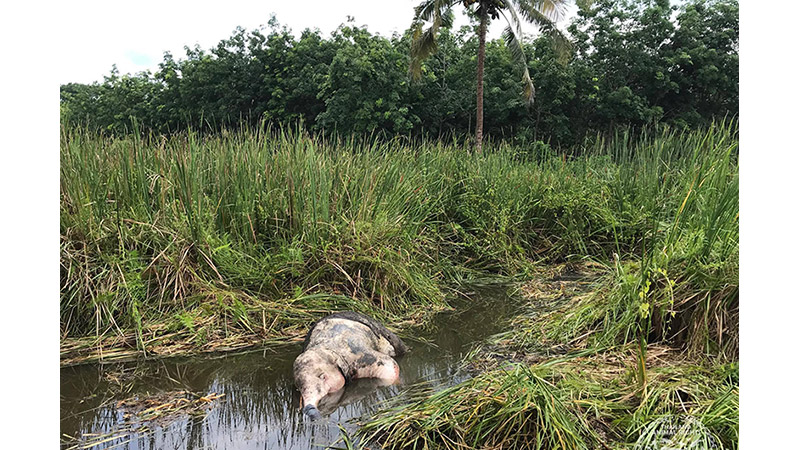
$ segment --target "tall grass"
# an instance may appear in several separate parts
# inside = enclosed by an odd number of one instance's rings
[[[636,350],[584,351],[534,365],[515,363],[505,368],[490,370],[439,392],[414,393],[406,403],[385,408],[366,420],[358,432],[367,440],[377,442],[384,448],[399,449],[422,448],[532,448],[555,449],[608,448],[700,448],[738,449],[739,400],[738,365],[707,361],[699,363],[680,357],[676,352],[665,347],[650,347],[646,371],[649,383],[646,389],[639,384],[636,364],[630,356]]]
[[[587,442],[594,442],[593,433],[583,419],[565,406],[560,391],[529,366],[517,365],[506,370],[486,373],[426,397],[417,398],[409,404],[383,411],[366,423],[359,432],[368,440],[379,440],[383,448],[394,449],[439,448],[450,449],[473,448],[566,449],[588,449]]]
[[[565,335],[584,329],[602,329],[609,339],[627,341],[641,331],[695,342],[701,347],[727,348],[738,305],[738,178],[735,123],[724,123],[696,132],[663,131],[634,138],[626,134],[589,141],[569,157],[525,152],[498,142],[479,155],[458,144],[328,140],[295,130],[263,128],[203,135],[107,137],[76,129],[61,130],[62,335],[75,336],[136,329],[143,348],[148,327],[164,323],[162,331],[195,330],[204,323],[204,333],[239,332],[267,336],[327,311],[345,306],[388,319],[408,317],[442,306],[447,284],[474,275],[526,276],[535,263],[590,257],[609,265],[609,294],[588,305],[552,332]]]
[[[729,359],[738,359],[738,252],[739,248],[738,169],[738,140],[732,124],[723,124],[701,132],[687,133],[673,139],[659,138],[630,143],[627,136],[600,145],[617,164],[617,172],[609,183],[611,211],[617,210],[639,219],[624,220],[613,228],[618,242],[624,244],[632,232],[626,228],[636,223],[640,240],[631,243],[639,251],[625,252],[622,248],[608,260],[608,273],[600,280],[601,287],[591,295],[579,297],[546,320],[545,337],[558,342],[569,341],[579,336],[590,336],[587,344],[603,346],[633,342],[640,338],[651,342],[666,341],[683,346],[698,354],[723,354]],[[636,212],[626,210],[631,206],[639,208]]]
[[[336,150],[307,136],[278,132],[242,132],[201,139],[193,133],[169,140],[135,138],[119,140],[86,134],[78,130],[65,130],[62,136],[62,324],[65,332],[83,333],[121,323],[130,324],[141,304],[153,315],[183,311],[197,295],[220,288],[231,288],[259,298],[300,297],[308,291],[347,295],[391,313],[400,313],[412,306],[441,304],[438,269],[429,263],[428,248],[432,245],[426,225],[436,213],[436,181],[426,181],[424,172],[401,172],[401,165],[384,163],[384,148]],[[400,161],[414,158],[409,151],[393,154]]]

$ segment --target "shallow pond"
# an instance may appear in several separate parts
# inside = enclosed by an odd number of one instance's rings
[[[61,420],[62,448],[181,449],[297,449],[342,447],[340,426],[352,435],[356,427],[351,420],[377,409],[388,399],[397,396],[413,384],[428,383],[437,388],[463,380],[469,375],[458,369],[462,358],[474,343],[502,330],[506,320],[512,316],[517,301],[508,295],[508,285],[470,286],[467,298],[454,301],[455,310],[437,314],[429,326],[406,333],[404,337],[412,351],[398,360],[401,370],[401,384],[391,386],[378,386],[371,380],[360,380],[346,386],[339,396],[328,398],[327,406],[319,406],[325,418],[311,422],[299,412],[299,394],[294,387],[291,368],[294,359],[300,352],[300,344],[219,357],[199,357],[70,367],[61,369]],[[181,410],[180,414],[166,414],[172,408]],[[193,393],[180,395],[177,402],[174,392]]]

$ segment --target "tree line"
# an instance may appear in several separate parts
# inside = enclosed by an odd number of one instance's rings
[[[134,125],[162,133],[193,129],[232,127],[265,121],[284,124],[301,122],[314,132],[451,137],[475,132],[476,72],[479,42],[479,16],[471,14],[472,25],[456,29],[446,20],[437,32],[436,49],[418,66],[418,77],[409,76],[414,28],[387,38],[347,22],[326,38],[317,30],[306,30],[297,38],[273,16],[265,27],[249,31],[239,28],[211,49],[186,47],[184,59],[166,52],[156,71],[122,75],[114,68],[102,81],[89,84],[70,83],[61,86],[61,122],[120,134],[134,129]],[[668,0],[597,0],[581,8],[567,27],[568,52],[560,51],[552,32],[522,37],[516,44],[500,38],[485,42],[483,134],[495,138],[548,141],[557,145],[573,145],[589,132],[608,131],[618,126],[638,127],[657,124],[694,128],[717,118],[738,114],[738,2],[734,0],[691,0],[676,6]],[[522,79],[526,68],[535,90],[535,101],[530,105]]]

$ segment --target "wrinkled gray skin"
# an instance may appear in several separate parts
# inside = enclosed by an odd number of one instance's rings
[[[313,324],[304,343],[304,351],[295,360],[293,368],[295,383],[302,396],[303,412],[313,419],[320,418],[318,406],[322,398],[329,394],[339,392],[348,381],[359,378],[375,378],[386,384],[395,383],[399,377],[399,367],[393,357],[403,355],[407,348],[397,336],[373,319],[358,313],[347,311],[333,314],[324,318]]]

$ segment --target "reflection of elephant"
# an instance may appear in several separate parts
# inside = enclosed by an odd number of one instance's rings
[[[343,388],[335,392],[330,393],[319,400],[317,407],[320,413],[328,415],[332,413],[338,408],[357,402],[364,398],[376,393],[377,388],[392,384],[392,381],[387,380],[380,378],[369,378],[367,379],[354,379]]]
[[[346,381],[359,378],[377,378],[393,384],[399,377],[399,366],[392,356],[402,356],[406,351],[406,347],[397,336],[373,319],[358,313],[348,311],[333,314],[324,318],[313,324],[304,343],[304,351],[295,360],[293,369],[295,382],[302,396],[303,412],[313,418],[321,417],[317,407],[319,402],[325,395],[339,391],[344,387]]]

